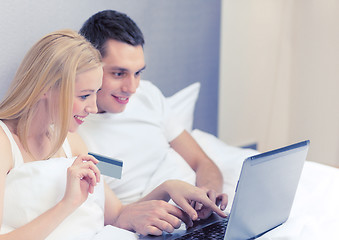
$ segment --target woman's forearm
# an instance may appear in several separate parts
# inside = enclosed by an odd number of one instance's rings
[[[25,225],[10,232],[6,234],[1,235],[0,238],[2,240],[32,240],[42,240],[46,238],[63,220],[73,212],[76,208],[64,203],[63,200],[56,205],[41,215]]]

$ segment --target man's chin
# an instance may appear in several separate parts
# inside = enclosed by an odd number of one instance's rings
[[[126,107],[123,108],[118,110],[117,110],[111,113],[116,113],[116,114],[124,112]]]
[[[124,107],[114,108],[115,109],[100,110],[96,113],[100,114],[105,113],[109,113],[116,114],[124,112],[124,111],[126,107],[127,106],[122,106]]]

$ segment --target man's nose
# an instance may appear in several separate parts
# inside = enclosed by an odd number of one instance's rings
[[[133,76],[130,76],[124,80],[124,84],[122,88],[122,91],[130,94],[134,94],[135,93],[137,88],[139,84],[139,79],[137,77]]]

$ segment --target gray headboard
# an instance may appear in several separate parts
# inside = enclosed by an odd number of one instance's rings
[[[2,0],[0,14],[0,70],[0,98],[4,95],[13,76],[24,55],[35,42],[45,34],[59,29],[68,28],[78,30],[86,19],[95,12],[106,9],[113,9],[127,13],[137,23],[144,33],[146,42],[145,47],[145,52],[147,68],[142,78],[151,81],[161,89],[166,97],[198,80],[201,84],[200,95],[196,106],[194,127],[217,135],[218,84],[219,80],[219,49],[221,0],[101,0],[97,1],[87,0],[33,0]]]

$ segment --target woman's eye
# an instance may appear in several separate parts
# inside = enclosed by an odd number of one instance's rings
[[[91,95],[88,94],[86,95],[85,95],[79,97],[83,100],[85,100]]]

